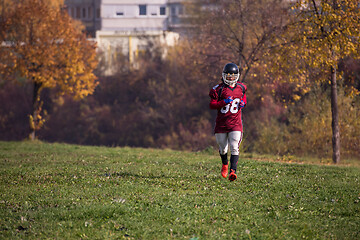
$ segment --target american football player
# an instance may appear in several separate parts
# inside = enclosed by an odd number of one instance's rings
[[[214,132],[219,149],[220,156],[222,161],[222,166],[221,171],[222,177],[226,178],[229,174],[229,180],[234,181],[237,177],[236,173],[238,160],[239,160],[239,147],[242,140],[243,132],[241,109],[247,105],[246,94],[247,88],[245,84],[238,81],[242,70],[234,63],[227,63],[224,67],[222,73],[222,82],[211,89],[209,93],[210,99],[210,108],[217,110],[217,114]],[[230,147],[231,156],[230,157],[230,174],[229,171],[228,156],[228,147]]]

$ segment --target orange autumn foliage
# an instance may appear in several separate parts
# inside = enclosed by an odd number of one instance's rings
[[[41,106],[40,93],[43,88],[54,88],[58,89],[60,94],[69,93],[75,98],[80,99],[92,93],[97,85],[96,78],[93,72],[97,65],[96,52],[96,44],[87,40],[85,35],[78,29],[74,26],[73,21],[67,13],[61,9],[61,2],[55,5],[53,1],[34,0],[23,0],[15,2],[11,2],[7,4],[6,11],[1,10],[0,33],[0,78],[6,81],[16,81],[23,79],[34,84],[33,109],[30,118],[30,128],[33,132],[40,127],[43,122],[37,120],[41,119]]]

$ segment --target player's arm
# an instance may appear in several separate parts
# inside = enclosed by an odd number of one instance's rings
[[[218,101],[215,99],[211,99],[209,106],[210,106],[210,109],[220,109],[226,105],[228,103],[225,103],[225,100],[222,100]]]
[[[210,109],[220,109],[232,101],[232,99],[223,99],[219,101],[216,99],[218,99],[218,95],[217,92],[213,89],[212,89],[209,94],[210,98],[211,98],[209,106],[210,106]]]
[[[242,108],[246,106],[247,104],[247,100],[245,92],[241,100],[241,104],[242,106],[241,105]]]
[[[244,91],[243,90],[243,95],[240,102],[240,106],[239,104],[240,108],[241,108],[245,107],[247,104],[247,100],[246,96],[247,86],[243,83],[239,83],[241,84]]]

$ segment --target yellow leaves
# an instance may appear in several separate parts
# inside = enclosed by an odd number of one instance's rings
[[[281,48],[271,50],[271,52],[268,56],[273,64],[270,66],[268,71],[273,74],[280,74],[287,77],[288,82],[301,82],[305,83],[309,79],[311,72],[324,72],[329,71],[330,67],[336,65],[340,59],[348,56],[355,57],[360,57],[360,32],[354,29],[360,29],[360,13],[357,5],[353,1],[347,0],[341,1],[341,7],[337,8],[333,8],[333,3],[324,0],[320,1],[299,1],[292,6],[292,10],[297,12],[300,17],[277,39],[282,41],[277,43]],[[314,78],[317,79],[327,82],[327,78]]]
[[[293,97],[294,101],[299,101],[301,98],[302,97],[296,94],[294,94]]]
[[[347,89],[347,95],[352,98],[356,97],[354,96],[358,96],[360,95],[360,91],[354,87],[353,86],[349,86]]]
[[[35,126],[34,119],[32,115],[29,115],[29,125],[31,130],[35,130]]]
[[[10,51],[2,51],[2,45],[0,60],[0,73],[7,73],[10,77],[12,72],[18,72],[29,80],[40,82],[46,87],[52,87],[59,86],[62,91],[74,94],[79,90],[82,97],[92,92],[96,85],[96,77],[91,73],[97,67],[96,54],[96,48],[95,44],[87,41],[83,33],[73,26],[70,17],[59,9],[58,4],[50,6],[48,1],[34,0],[26,0],[12,5],[4,18],[8,21],[2,24],[7,27],[2,28],[7,34],[0,34],[0,42],[5,41],[1,37],[11,37],[13,42],[13,46]],[[14,32],[21,27],[22,33]]]
[[[46,120],[45,118],[47,115],[47,111],[42,112],[42,110],[43,102],[38,99],[37,99],[34,107],[36,108],[33,113],[33,115],[30,114],[29,117],[29,122],[30,130],[34,131],[37,130],[41,129],[44,124]],[[42,114],[45,116],[44,118],[42,115]]]
[[[60,9],[59,5],[63,0],[58,0],[56,4],[49,4],[49,1],[37,0],[25,0],[21,1],[11,1],[6,7],[6,11],[2,11],[2,21],[0,21],[0,74],[2,79],[7,79],[16,80],[16,77],[20,75],[29,81],[35,83],[43,88],[53,88],[57,87],[63,93],[69,93],[78,98],[82,98],[92,93],[97,85],[96,78],[92,71],[97,67],[96,52],[96,46],[94,43],[87,41],[85,35],[77,28],[72,25],[72,21],[68,15]],[[46,112],[42,112],[42,103],[38,94],[34,106],[34,112],[29,117],[29,122],[30,128],[34,131],[40,129],[43,125],[45,121]]]

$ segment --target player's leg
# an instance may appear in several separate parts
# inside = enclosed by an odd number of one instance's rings
[[[215,135],[217,143],[218,143],[219,147],[219,152],[222,162],[222,166],[221,173],[224,178],[226,178],[228,173],[228,160],[227,156],[228,146],[228,137],[227,133],[216,133]]]
[[[230,172],[229,179],[230,181],[234,181],[237,177],[236,175],[237,165],[239,158],[239,147],[242,140],[242,132],[238,131],[234,131],[229,133],[228,140],[229,142],[231,155],[230,160]]]

